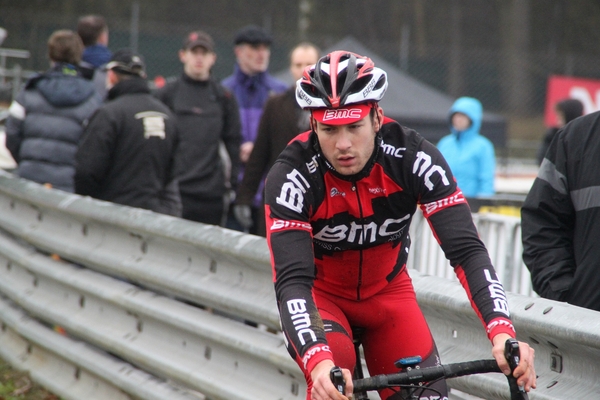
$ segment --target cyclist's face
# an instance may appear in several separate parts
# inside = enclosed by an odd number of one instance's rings
[[[372,154],[374,150],[375,142],[374,138],[379,128],[380,121],[384,118],[380,107],[377,108],[376,118],[372,119],[370,115],[354,123],[343,125],[329,125],[313,120],[316,132],[322,152],[325,157],[335,169],[339,173],[343,175],[351,175],[360,172],[364,167]]]

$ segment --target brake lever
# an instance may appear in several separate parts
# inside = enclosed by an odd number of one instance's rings
[[[528,395],[524,388],[519,386],[516,379],[513,375],[514,370],[516,369],[520,361],[520,354],[519,345],[517,339],[509,338],[505,343],[505,348],[504,355],[507,360],[511,370],[511,374],[507,377],[511,393],[511,400],[529,400]]]
[[[337,390],[342,394],[344,394],[346,381],[343,378],[343,374],[341,368],[337,366],[334,366],[330,371],[330,378]]]

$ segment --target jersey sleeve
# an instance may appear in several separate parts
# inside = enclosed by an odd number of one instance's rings
[[[456,183],[449,167],[439,150],[430,143],[423,140],[407,166],[412,184],[418,190],[415,195],[436,239],[441,247],[465,290],[473,308],[485,327],[489,339],[500,333],[506,333],[515,338],[515,332],[511,321],[506,294],[491,262],[487,250],[479,237],[472,219],[471,211],[465,198]]]
[[[282,326],[289,352],[304,369],[306,373],[310,372],[318,362],[327,359],[333,359],[326,340],[322,321],[312,295],[312,291],[315,272],[312,230],[309,220],[310,205],[314,194],[309,179],[298,169],[284,162],[276,162],[267,177],[265,189],[265,212],[267,228],[267,240],[270,250],[274,284]]]

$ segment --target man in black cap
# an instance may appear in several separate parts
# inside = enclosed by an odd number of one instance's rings
[[[141,56],[133,53],[126,48],[115,52],[107,66],[107,102],[94,114],[84,132],[76,156],[75,192],[82,195],[88,195],[95,198],[172,215],[179,216],[181,211],[181,203],[176,185],[175,176],[174,156],[178,140],[175,124],[175,118],[167,107],[151,95],[146,79],[144,62]]]
[[[269,97],[274,94],[283,93],[287,88],[286,84],[274,78],[267,72],[270,55],[270,47],[272,43],[272,37],[262,28],[251,25],[245,27],[238,31],[234,39],[236,62],[234,73],[223,80],[222,84],[233,92],[238,102],[242,126],[242,143],[240,149],[240,161],[242,165],[238,178],[240,182],[243,177],[243,165],[247,162],[252,151],[264,105]],[[262,185],[256,195],[252,207],[254,223],[249,233],[256,233],[258,209],[262,203]],[[229,228],[243,231],[244,229],[237,221],[234,216],[230,215],[227,226]]]
[[[211,77],[211,69],[217,58],[212,37],[203,31],[194,31],[187,35],[179,52],[179,58],[183,65],[183,73],[179,78],[169,79],[166,85],[154,94],[177,116],[177,125],[180,138],[180,146],[176,156],[179,166],[177,175],[182,202],[182,218],[208,224],[224,226],[229,206],[230,191],[236,188],[239,161],[240,131],[240,123],[237,103],[233,95]]]

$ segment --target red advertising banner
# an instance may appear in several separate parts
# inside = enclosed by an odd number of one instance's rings
[[[554,107],[557,102],[569,98],[580,100],[583,104],[585,114],[600,110],[600,80],[559,76],[555,75],[550,77],[548,81],[546,98],[544,123],[548,127],[555,126],[557,122]]]

